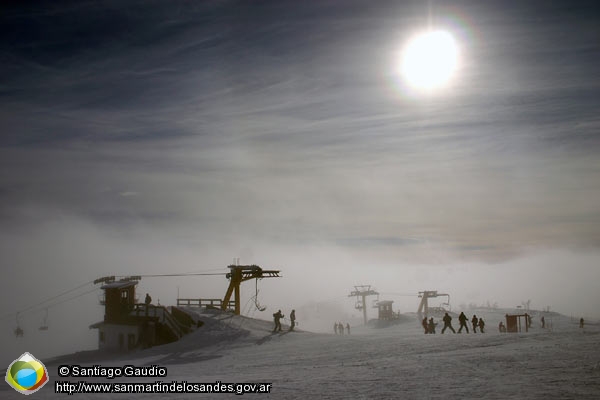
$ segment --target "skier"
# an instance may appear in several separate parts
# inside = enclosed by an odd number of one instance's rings
[[[428,327],[428,333],[431,334],[435,334],[435,328],[437,324],[435,323],[434,322],[433,318],[432,316],[429,320]]]
[[[427,317],[424,317],[422,321],[422,325],[424,329],[424,333],[427,334],[429,333],[429,331]]]
[[[346,324],[347,334],[350,335],[350,327],[349,323]]]
[[[293,331],[293,330],[295,326],[295,322],[296,318],[295,314],[295,310],[292,310],[290,314],[290,317],[291,325],[289,329],[289,331]]]
[[[338,330],[340,334],[340,335],[344,335],[344,327],[342,323],[340,321],[338,325]]]
[[[543,315],[541,318],[541,326],[544,330],[545,326],[545,319]]]
[[[443,334],[448,327],[453,333],[457,333],[456,332],[452,326],[451,323],[452,317],[446,312],[443,318],[444,326],[441,332]]]
[[[480,333],[484,333],[484,328],[485,324],[482,318],[479,318],[479,323]]]
[[[464,313],[465,312],[461,312],[458,319],[459,319],[460,326],[458,332],[459,333],[461,333],[463,327],[466,329],[466,333],[469,333],[469,330],[467,324],[468,319]]]
[[[284,316],[281,312],[281,310],[278,310],[278,312],[273,314],[275,326],[273,332],[280,331],[282,330],[281,325],[280,319],[284,318]]]
[[[579,326],[580,328],[584,328],[584,319],[582,318],[580,318],[580,322]]]
[[[472,318],[471,320],[472,324],[473,332],[476,333],[478,324],[478,318],[474,314]]]

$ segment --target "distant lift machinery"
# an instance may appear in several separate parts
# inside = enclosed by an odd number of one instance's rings
[[[445,312],[450,311],[450,294],[440,293],[436,291],[422,291],[424,292],[419,292],[419,296],[421,299],[417,312],[420,321],[423,317],[423,314],[426,318],[431,315],[439,316]],[[447,311],[444,307],[429,307],[428,303],[428,299],[435,298],[438,297],[447,297],[447,301],[441,304],[449,307]]]
[[[364,325],[367,326],[367,316],[366,297],[372,295],[380,296],[378,295],[380,294],[369,285],[359,285],[355,286],[355,290],[350,293],[348,297],[352,297],[356,296],[356,303],[355,308],[363,311]]]

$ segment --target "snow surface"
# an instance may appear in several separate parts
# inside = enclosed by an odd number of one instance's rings
[[[289,399],[321,398],[384,399],[488,398],[493,399],[517,398],[522,399],[597,399],[600,395],[600,325],[587,323],[584,329],[578,328],[578,322],[557,314],[545,316],[552,329],[540,329],[538,315],[534,314],[533,328],[527,333],[500,334],[497,329],[498,322],[503,318],[505,310],[474,310],[467,313],[470,318],[474,312],[486,320],[488,329],[485,334],[444,334],[424,335],[415,315],[414,320],[383,329],[353,327],[351,336],[296,331],[271,334],[273,323],[214,311],[204,311],[195,315],[206,324],[178,342],[124,355],[109,355],[96,352],[81,352],[45,362],[52,381],[32,396],[36,398],[73,398],[88,399],[153,397],[158,398],[230,398],[234,394],[112,394],[54,394],[58,365],[68,363],[91,366],[158,365],[167,367],[167,378],[117,378],[114,382],[130,382],[181,381],[204,383],[273,382],[272,394],[245,394],[244,397],[260,398],[264,396]],[[23,398],[6,385],[0,385],[0,399]],[[101,378],[93,379],[86,377],[85,381],[110,382]],[[456,317],[452,326],[459,328]],[[84,379],[70,377],[71,382]]]

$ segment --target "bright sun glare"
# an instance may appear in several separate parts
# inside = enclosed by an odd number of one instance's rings
[[[453,76],[458,64],[459,50],[456,42],[452,35],[445,31],[437,30],[439,31],[431,31],[418,35],[411,40],[405,48],[402,55],[401,73],[410,86],[420,89],[428,90],[440,88],[447,84]]]

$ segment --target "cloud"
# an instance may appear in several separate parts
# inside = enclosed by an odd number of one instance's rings
[[[119,196],[126,197],[131,197],[137,196],[141,195],[137,192],[133,191],[125,191],[123,192],[119,192]]]
[[[3,16],[4,25],[24,34],[4,37],[7,50],[0,96],[3,133],[0,139],[0,218],[17,226],[35,224],[30,210],[50,211],[125,230],[138,223],[227,239],[249,236],[279,244],[299,242],[338,247],[354,252],[355,247],[384,249],[389,256],[424,261],[432,246],[453,258],[495,262],[519,256],[534,248],[596,249],[600,244],[597,198],[600,194],[598,151],[596,80],[581,78],[595,75],[594,42],[588,28],[593,24],[585,12],[569,11],[565,29],[553,23],[562,6],[545,7],[541,16],[524,5],[516,11],[496,10],[492,4],[463,9],[471,17],[473,38],[464,35],[465,67],[453,93],[425,99],[403,96],[389,70],[401,38],[420,20],[420,10],[392,3],[373,6],[332,2],[306,5],[289,2],[270,7],[244,5],[247,14],[239,14],[237,2],[166,6],[160,4],[116,3],[105,5],[15,9]],[[440,5],[439,18],[450,10]]]

